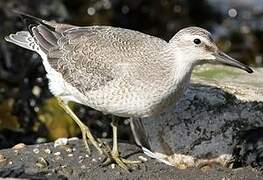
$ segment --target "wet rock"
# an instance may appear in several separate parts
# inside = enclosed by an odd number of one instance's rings
[[[158,116],[134,120],[133,118],[132,122],[134,133],[137,138],[137,142],[144,147],[146,154],[163,162],[180,168],[191,167],[201,167],[216,164],[229,167],[238,167],[246,165],[252,165],[261,169],[263,162],[263,137],[263,82],[262,75],[263,69],[255,69],[256,73],[249,75],[238,72],[238,70],[231,70],[232,74],[226,75],[222,78],[214,77],[206,76],[206,71],[211,71],[217,68],[222,68],[223,73],[226,67],[214,67],[208,66],[204,71],[195,76],[193,82],[186,92],[183,98],[178,102],[176,106],[169,111]]]
[[[85,147],[82,142],[82,140],[77,140],[68,142],[70,146],[76,149],[73,153],[73,157],[68,157],[68,153],[64,152],[61,152],[59,161],[56,159],[53,153],[48,154],[43,151],[48,148],[51,152],[56,152],[57,148],[54,148],[54,143],[35,145],[30,145],[22,151],[18,155],[11,149],[0,150],[0,154],[4,154],[7,159],[13,162],[12,164],[8,164],[2,165],[0,162],[0,177],[12,177],[30,179],[173,179],[182,180],[193,179],[197,180],[210,179],[229,179],[233,180],[246,179],[260,180],[261,176],[260,172],[250,167],[241,168],[234,170],[223,168],[218,169],[212,168],[210,169],[204,166],[203,166],[202,170],[196,168],[181,170],[177,168],[160,163],[153,159],[149,158],[144,162],[132,167],[134,169],[130,174],[124,171],[114,164],[114,169],[110,166],[103,167],[101,164],[104,158],[99,160],[100,155],[93,146],[90,146],[92,153],[90,157],[85,157],[86,151]],[[123,143],[119,143],[121,155],[131,160],[138,160],[140,156],[146,156],[141,153],[139,148],[133,145]],[[31,152],[36,148],[37,148],[41,151],[37,154]],[[81,165],[79,162],[80,158],[82,160]],[[97,161],[93,161],[94,158]],[[37,166],[36,163],[40,163]]]

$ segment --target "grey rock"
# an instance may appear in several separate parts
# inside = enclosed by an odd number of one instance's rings
[[[255,75],[248,77],[234,70],[230,75],[227,74],[216,82],[214,78],[195,75],[192,83],[183,97],[177,104],[177,105],[168,112],[164,113],[159,116],[141,119],[133,119],[131,122],[137,143],[143,146],[146,154],[167,164],[183,168],[196,166],[201,167],[205,165],[218,164],[229,167],[244,165],[251,165],[260,167],[263,163],[263,104],[262,99],[263,95],[262,91],[263,87],[261,75],[262,69],[257,69]],[[252,139],[251,134],[255,134]],[[228,70],[224,66],[224,70]],[[207,68],[211,70],[209,66]],[[232,78],[232,81],[228,80]]]
[[[260,172],[250,167],[241,168],[233,170],[224,168],[211,169],[205,172],[195,168],[191,168],[183,170],[157,162],[157,161],[146,156],[140,152],[140,148],[136,147],[136,146],[124,143],[120,143],[120,151],[122,156],[135,160],[142,156],[148,160],[141,164],[139,164],[130,174],[117,167],[113,168],[110,166],[105,167],[101,166],[103,158],[99,159],[100,155],[97,153],[96,149],[91,146],[92,154],[89,158],[85,156],[86,150],[83,144],[82,140],[69,141],[69,147],[77,149],[74,152],[74,157],[68,157],[68,151],[62,151],[61,154],[62,158],[59,160],[54,159],[54,153],[46,154],[44,150],[48,148],[53,152],[55,152],[54,143],[38,144],[40,151],[38,155],[31,152],[37,145],[26,146],[26,148],[22,149],[18,155],[11,149],[0,150],[0,153],[7,157],[8,160],[13,162],[12,164],[0,165],[0,177],[9,178],[32,179],[39,179],[43,180],[50,179],[60,180],[69,179],[125,179],[149,179],[153,180],[158,179],[165,179],[188,180],[193,179],[197,180],[210,179],[227,179],[236,180],[243,179],[258,180],[262,179]],[[48,167],[44,168],[36,168],[35,163],[40,156],[43,156],[49,163]],[[79,155],[83,157],[83,162],[78,160]],[[96,158],[96,162],[92,160]]]

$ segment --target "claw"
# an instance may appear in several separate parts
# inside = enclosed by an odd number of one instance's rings
[[[107,156],[107,158],[105,162],[104,160],[103,166],[109,165],[113,163],[115,163],[123,169],[128,172],[129,172],[133,169],[128,168],[127,164],[134,164],[141,163],[141,161],[133,161],[124,159],[120,157],[118,149],[117,138],[117,127],[118,123],[117,119],[113,117],[111,125],[112,125],[113,131],[113,146],[111,151],[108,151]],[[108,148],[109,150],[109,147]]]
[[[100,154],[104,154],[107,158],[105,162],[102,164],[105,166],[110,164],[115,163],[123,169],[128,172],[130,172],[131,168],[128,168],[127,164],[134,164],[141,163],[141,161],[134,161],[128,160],[121,158],[118,151],[117,138],[117,120],[113,119],[112,125],[113,129],[113,147],[111,151],[110,147],[106,144],[105,144],[98,139],[95,139],[92,135],[88,127],[83,123],[80,120],[63,100],[58,97],[58,101],[60,105],[71,118],[77,123],[80,128],[82,133],[82,137],[88,154],[90,155],[90,149],[88,144],[88,140],[92,143],[99,152]]]
[[[131,164],[135,164],[142,163],[142,162],[138,160],[136,161],[131,160],[127,160],[123,158],[120,157],[119,154],[116,154],[112,152],[111,151],[110,156],[108,156],[106,160],[103,162],[102,166],[107,166],[114,163],[116,164],[123,169],[128,172],[129,172],[133,169],[127,165]]]

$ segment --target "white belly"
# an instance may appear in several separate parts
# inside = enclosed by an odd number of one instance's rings
[[[62,75],[52,68],[48,62],[47,57],[42,51],[39,53],[43,61],[43,64],[45,69],[47,73],[47,75],[46,75],[49,81],[49,83],[48,85],[50,90],[53,95],[59,97],[65,102],[71,101],[79,103],[82,103],[72,94],[79,93],[76,88],[73,87],[63,79]]]
[[[94,91],[88,91],[85,95],[81,93],[74,87],[68,83],[63,79],[62,75],[53,69],[48,62],[46,55],[42,52],[40,52],[47,75],[49,82],[49,88],[51,92],[54,96],[58,96],[62,98],[65,102],[71,101],[79,103],[93,108],[107,114],[113,114],[118,116],[127,117],[145,117],[150,116],[161,113],[173,104],[179,99],[183,92],[183,90],[190,78],[190,75],[187,79],[183,84],[180,84],[180,88],[174,86],[171,90],[164,89],[160,91],[159,86],[157,87],[158,91],[155,90],[156,86],[152,87],[154,89],[151,89],[143,84],[136,83],[137,86],[129,86],[122,81],[110,83],[106,86]]]

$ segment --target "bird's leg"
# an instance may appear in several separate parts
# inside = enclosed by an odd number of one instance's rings
[[[89,155],[90,153],[90,149],[87,140],[91,140],[90,141],[95,147],[99,152],[101,154],[103,154],[104,151],[102,149],[99,144],[95,139],[91,133],[88,127],[83,123],[82,123],[72,110],[69,107],[66,103],[64,103],[62,99],[58,97],[57,97],[59,104],[72,119],[77,123],[80,128],[82,133],[82,137],[86,148],[88,152]]]
[[[141,163],[141,161],[135,161],[127,160],[123,158],[121,158],[118,150],[117,137],[117,132],[118,120],[115,116],[114,118],[113,116],[111,126],[112,126],[113,134],[113,146],[111,151],[107,159],[103,164],[106,165],[108,165],[112,163],[115,163],[127,171],[129,171],[129,169],[126,164],[130,164]]]

